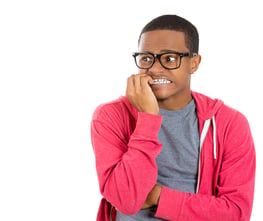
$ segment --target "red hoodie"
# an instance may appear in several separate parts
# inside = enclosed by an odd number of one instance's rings
[[[187,221],[249,221],[253,202],[256,160],[253,140],[247,119],[239,112],[227,106],[220,100],[214,100],[195,92],[191,92],[196,104],[200,130],[200,150],[198,180],[195,194],[177,191],[163,186],[155,216],[166,220]],[[117,100],[100,106],[95,110],[91,124],[91,138],[96,160],[96,166],[100,189],[103,198],[98,212],[97,221],[111,221],[110,215],[115,209],[125,214],[135,214],[141,209],[150,191],[156,183],[158,170],[155,160],[162,148],[162,144],[158,140],[158,134],[162,121],[162,116],[153,115],[139,112],[131,105],[125,96]]]

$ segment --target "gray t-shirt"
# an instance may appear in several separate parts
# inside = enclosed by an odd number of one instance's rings
[[[199,128],[198,119],[196,113],[196,107],[193,99],[189,104],[182,109],[174,111],[160,109],[159,114],[163,116],[162,124],[158,136],[159,141],[164,145],[161,152],[156,159],[156,161],[158,168],[158,176],[157,181],[160,185],[169,187],[169,188],[181,191],[194,193],[196,188],[198,167],[199,149]],[[154,217],[155,211],[153,207],[149,209],[140,210],[137,214],[131,216],[122,214],[117,211],[117,221],[132,221],[145,220],[152,221],[163,220]]]

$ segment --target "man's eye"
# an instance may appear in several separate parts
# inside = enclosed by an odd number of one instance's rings
[[[144,62],[151,62],[152,60],[152,58],[148,56],[145,56],[140,59]]]
[[[167,56],[166,59],[167,62],[172,62],[176,61],[176,57],[174,56]]]

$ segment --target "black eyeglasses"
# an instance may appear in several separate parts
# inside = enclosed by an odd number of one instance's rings
[[[149,69],[153,66],[156,61],[156,59],[158,59],[163,68],[170,70],[177,69],[180,67],[182,57],[192,57],[198,55],[195,53],[182,53],[175,51],[168,51],[170,52],[165,52],[160,54],[156,54],[149,52],[139,52],[133,53],[133,56],[135,60],[136,66],[141,69]]]

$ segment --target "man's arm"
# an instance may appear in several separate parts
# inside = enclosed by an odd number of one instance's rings
[[[96,166],[99,182],[101,192],[104,197],[121,212],[127,214],[134,214],[140,210],[149,192],[156,182],[157,178],[157,167],[155,159],[161,150],[162,146],[158,141],[158,132],[161,125],[162,117],[145,113],[138,113],[138,117],[135,128],[128,141],[126,136],[120,133],[121,123],[126,122],[127,119],[120,117],[124,113],[116,113],[116,108],[108,105],[103,107],[95,113],[91,125],[91,133],[92,143],[95,155],[96,162]]]
[[[255,176],[256,158],[254,145],[250,129],[247,121],[243,115],[235,113],[230,122],[226,127],[228,131],[222,130],[225,135],[220,138],[221,151],[219,157],[221,162],[218,176],[215,178],[217,182],[215,188],[215,193],[202,191],[207,188],[203,187],[213,178],[206,178],[207,171],[204,169],[200,184],[200,190],[198,194],[182,192],[163,186],[160,195],[155,216],[161,218],[169,220],[184,221],[192,220],[199,221],[224,220],[225,221],[249,221],[252,209],[254,192]],[[211,146],[203,146],[203,151],[208,150]],[[153,200],[147,198],[147,202]],[[152,196],[152,193],[147,196]]]

